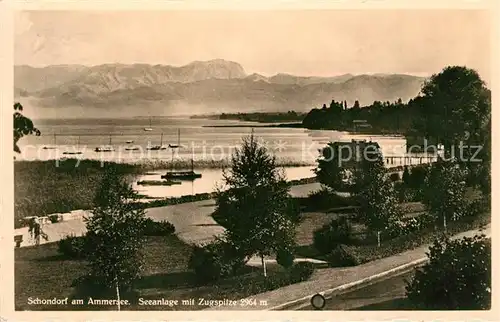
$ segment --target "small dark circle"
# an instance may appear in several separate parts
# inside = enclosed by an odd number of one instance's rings
[[[326,304],[326,301],[323,295],[319,294],[315,294],[311,299],[311,304],[315,309],[320,310],[324,308]]]

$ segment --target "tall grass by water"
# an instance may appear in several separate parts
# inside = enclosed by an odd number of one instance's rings
[[[192,164],[190,159],[175,160],[162,160],[152,159],[134,163],[132,164],[138,171],[143,172],[162,169],[173,169],[177,170],[186,169],[190,169]],[[230,166],[230,159],[224,159],[222,160],[193,160],[193,166],[197,169],[218,169],[225,168]],[[299,161],[288,158],[277,158],[276,161],[277,166],[284,167],[294,167],[309,166],[313,165],[311,162]]]
[[[22,219],[27,216],[40,216],[53,213],[62,213],[77,209],[87,209],[92,207],[92,201],[105,169],[113,167],[122,175],[131,179],[139,170],[133,165],[128,164],[102,163],[98,161],[68,159],[57,163],[53,161],[14,162],[14,215],[16,228],[22,226]]]

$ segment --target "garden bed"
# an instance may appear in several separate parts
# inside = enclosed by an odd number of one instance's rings
[[[380,248],[376,243],[376,238],[373,238],[369,244],[361,245],[342,245],[342,251],[355,258],[358,264],[364,263],[382,258],[387,257],[431,243],[438,237],[444,234],[442,227],[430,227],[416,232],[394,238],[382,240]],[[464,219],[459,221],[450,221],[447,226],[447,234],[452,235],[486,226],[491,222],[491,217],[490,213],[483,213],[476,217],[468,220]],[[328,254],[322,254],[314,248],[312,244],[307,245],[299,245],[295,251],[295,256],[314,258],[321,260],[328,260]],[[337,264],[332,266],[345,266]]]

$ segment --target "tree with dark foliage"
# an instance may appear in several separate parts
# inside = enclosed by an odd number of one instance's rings
[[[426,179],[424,188],[423,201],[428,207],[431,213],[435,218],[437,222],[442,222],[445,230],[448,221],[457,219],[464,215],[466,211],[467,199],[465,196],[466,192],[466,172],[459,164],[455,162],[438,159],[438,161],[432,165]]]
[[[344,150],[341,145],[337,142],[330,142],[321,151],[321,157],[317,159],[318,165],[314,171],[319,182],[327,187],[332,190],[336,191],[340,191],[344,189],[346,185],[343,181],[344,175],[343,177],[344,168],[341,163],[343,159],[341,159],[342,155],[341,154]]]
[[[259,255],[262,259],[264,276],[266,273],[264,257],[265,256],[285,250],[290,251],[294,245],[295,227],[299,217],[298,209],[289,194],[289,186],[284,175],[276,165],[275,157],[271,156],[265,147],[258,143],[253,134],[249,137],[244,139],[242,147],[236,150],[232,157],[230,170],[224,173],[224,182],[228,189],[217,192],[216,205],[214,217],[226,230],[224,238],[232,244],[247,256]]]
[[[407,298],[417,309],[440,310],[486,310],[491,308],[491,241],[483,236],[477,236],[458,240],[443,239],[435,241],[427,255],[430,261],[424,267],[416,271],[415,275],[411,281],[407,282],[406,291]]]
[[[378,152],[362,159],[361,165],[355,173],[356,194],[355,196],[360,206],[358,209],[358,216],[366,225],[370,230],[377,233],[378,245],[380,247],[380,235],[382,231],[388,228],[399,216],[398,202],[392,182],[387,177],[387,173],[381,152]]]
[[[128,290],[139,274],[143,264],[141,252],[143,241],[145,222],[145,209],[134,207],[132,201],[138,197],[127,182],[117,174],[112,167],[105,174],[94,200],[94,207],[91,217],[86,220],[88,249],[93,250],[85,257],[89,260],[91,281],[97,285],[101,285],[108,289],[115,289],[118,301],[118,310],[120,310],[120,290]]]
[[[14,105],[14,112],[13,116],[14,120],[14,130],[13,134],[14,142],[13,140],[14,146],[14,152],[21,153],[20,149],[17,144],[20,139],[24,136],[29,135],[33,135],[40,136],[41,132],[35,127],[31,119],[23,115],[22,116],[23,106],[17,101]]]
[[[432,76],[424,85],[421,90],[422,94],[418,106],[425,118],[419,125],[419,129],[425,132],[427,136],[439,138],[447,150],[461,141],[473,144],[482,143],[482,139],[490,130],[488,125],[491,117],[491,111],[490,92],[486,87],[484,82],[475,70],[460,66],[451,66],[445,68],[439,73]]]

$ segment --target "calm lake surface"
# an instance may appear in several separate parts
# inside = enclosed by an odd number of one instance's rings
[[[297,128],[283,128],[257,127],[262,124],[237,121],[162,117],[152,119],[150,123],[148,118],[114,119],[67,119],[35,120],[36,126],[43,132],[40,137],[30,136],[22,138],[19,143],[22,153],[15,157],[19,160],[48,160],[64,157],[63,152],[81,152],[81,154],[70,156],[88,159],[109,160],[120,162],[138,162],[152,160],[172,161],[172,151],[167,145],[181,143],[182,148],[174,150],[174,160],[217,161],[228,158],[244,137],[250,135],[253,126],[255,136],[265,144],[280,159],[313,164],[318,154],[317,150],[330,141],[349,141],[353,139],[371,139],[379,143],[385,156],[405,154],[406,138],[399,136],[354,135],[347,132],[310,130]],[[108,146],[111,140],[114,152],[94,152],[95,147]],[[150,151],[147,146],[164,145],[168,149],[157,151]],[[42,149],[47,146],[56,147],[56,149]],[[232,124],[239,127],[215,127],[213,126],[231,126]],[[134,146],[137,150],[129,150]],[[151,131],[143,130],[150,127]]]
[[[259,127],[263,124],[228,120],[193,119],[187,118],[158,117],[150,119],[146,118],[112,119],[55,119],[33,120],[42,133],[39,137],[30,136],[22,138],[19,143],[22,153],[16,156],[16,160],[48,160],[66,157],[121,162],[185,161],[188,165],[193,158],[196,172],[202,173],[203,177],[192,182],[184,182],[180,185],[166,186],[134,186],[139,193],[153,197],[179,196],[198,193],[212,192],[216,184],[222,181],[222,169],[203,169],[203,161],[216,161],[227,160],[235,149],[241,144],[243,138],[251,134],[252,128],[256,137],[267,146],[282,164],[295,163],[309,166],[284,168],[289,180],[309,177],[313,176],[312,169],[318,156],[318,150],[331,141],[372,140],[378,142],[385,157],[406,155],[406,139],[401,136],[361,135],[335,131],[311,130],[296,128]],[[160,175],[168,170],[154,170],[152,174],[141,176],[137,180],[160,180]],[[94,152],[95,147],[109,146],[110,140],[114,151],[108,152]],[[162,145],[167,149],[156,151],[148,150],[147,146]],[[167,144],[181,144],[180,149],[170,149]],[[82,152],[75,155],[63,155],[68,152]],[[401,164],[402,160],[394,160],[393,166]],[[43,149],[50,146],[54,149]],[[129,150],[134,147],[138,150]],[[150,131],[144,130],[151,127]]]
[[[164,169],[166,170],[151,171],[153,172],[138,177],[132,185],[133,189],[139,193],[146,196],[155,198],[170,197],[178,197],[186,195],[190,195],[213,192],[218,187],[222,187],[222,179],[223,173],[222,169],[204,169],[196,170],[196,172],[202,174],[202,177],[193,181],[181,181],[181,184],[178,184],[170,186],[152,186],[138,185],[137,181],[147,180],[160,181],[162,174],[170,170]],[[292,180],[311,177],[314,176],[313,170],[315,166],[304,166],[302,167],[284,167],[283,169],[288,180]]]

